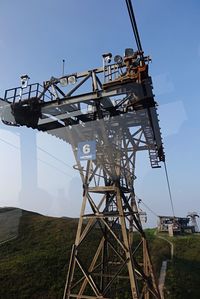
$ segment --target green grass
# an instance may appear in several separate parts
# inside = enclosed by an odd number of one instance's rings
[[[19,228],[18,238],[0,246],[0,299],[62,299],[67,272],[68,264],[71,251],[71,247],[74,241],[77,227],[77,220],[68,218],[57,218],[47,217],[37,214],[23,211]],[[185,237],[172,238],[175,245],[175,257],[168,270],[167,277],[167,287],[166,291],[167,295],[166,299],[183,299],[185,298],[196,299],[200,298],[199,291],[200,271],[199,267],[200,261],[200,256],[199,252],[200,244],[200,237],[195,236]],[[159,275],[160,269],[163,259],[170,259],[170,248],[167,242],[159,238],[154,234],[155,230],[149,229],[146,232],[152,259],[157,278]],[[83,255],[87,258],[88,247],[91,253],[97,236],[95,232],[95,239],[92,235],[83,247]],[[137,242],[137,234],[133,237]]]
[[[153,264],[155,273],[157,280],[159,279],[160,271],[162,264],[163,260],[169,260],[170,258],[170,247],[169,243],[164,240],[157,237],[157,235],[155,235],[155,230],[147,230],[146,232],[147,238],[149,241],[149,247],[151,255],[151,259]]]
[[[71,250],[71,246],[74,240],[77,226],[77,221],[68,219],[59,219],[47,217],[32,213],[27,212],[23,212],[19,229],[19,235],[17,239],[5,244],[1,245],[0,250],[0,298],[5,299],[17,298],[21,299],[28,298],[62,298],[62,297],[67,270],[67,263]]]
[[[173,261],[168,264],[167,276],[166,283],[166,298],[169,299],[196,299],[200,298],[200,235],[189,235],[187,236],[181,236],[174,238],[169,239],[174,243],[174,257]]]

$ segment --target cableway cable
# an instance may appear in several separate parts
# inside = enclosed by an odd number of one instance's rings
[[[165,175],[166,177],[167,184],[169,195],[170,201],[173,217],[175,217],[175,212],[174,207],[172,194],[171,189],[169,178],[166,162],[164,162]],[[159,216],[147,205],[147,203],[146,205],[142,199],[138,198],[138,195],[137,198],[139,201],[140,202],[153,214],[157,217]]]
[[[138,30],[135,18],[132,4],[131,0],[126,0],[126,4],[127,6],[128,12],[132,27],[136,42],[138,49],[138,51],[143,52],[140,37],[138,31]],[[171,190],[169,179],[169,177],[167,169],[166,162],[164,161],[165,174],[167,182],[168,189],[171,206],[173,215],[175,217],[174,207],[173,202]]]
[[[172,211],[174,218],[175,216],[174,207],[172,195],[171,191],[171,187],[170,185],[168,172],[165,160],[164,162],[165,174],[168,188],[169,196],[171,204]]]
[[[136,42],[138,50],[138,51],[143,52],[140,38],[138,31],[137,24],[135,18],[132,4],[131,0],[126,0],[126,4],[127,6],[128,12],[132,27]]]
[[[154,216],[159,217],[156,213],[157,212],[155,212],[146,204],[145,204],[143,200],[136,195],[137,199],[138,199],[138,203],[142,203],[144,207],[145,206]]]

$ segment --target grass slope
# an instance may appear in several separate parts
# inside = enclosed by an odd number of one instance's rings
[[[62,298],[67,268],[66,260],[68,262],[71,249],[71,246],[74,240],[77,225],[77,221],[70,219],[59,219],[47,217],[32,213],[23,211],[19,228],[19,233],[18,238],[10,242],[4,244],[0,246],[0,299],[16,299],[35,298],[39,299],[46,298],[51,299]]]
[[[34,213],[23,211],[19,227],[19,233],[17,239],[11,241],[0,246],[0,299],[62,299],[71,248],[75,238],[77,224],[77,220],[68,218],[57,218],[47,217]],[[190,284],[191,288],[198,286],[199,264],[196,263],[200,256],[198,251],[200,243],[200,238],[189,237],[174,239],[175,245],[175,258],[168,271],[167,286],[167,299],[174,299],[185,298],[182,290],[186,290],[186,285]],[[153,230],[146,230],[149,241],[150,249],[155,270],[158,278],[161,265],[163,259],[169,259],[170,251],[169,244],[165,241],[156,237]],[[200,298],[199,290],[196,291],[192,290],[189,297],[195,299]],[[95,240],[92,237],[87,244],[87,251],[85,247],[85,256],[89,247],[92,251],[92,245]],[[191,278],[195,277],[191,285],[190,282]],[[198,293],[197,297],[191,297]],[[179,296],[179,289],[182,294]]]
[[[181,236],[174,238],[169,239],[174,243],[174,257],[173,261],[168,264],[167,276],[166,283],[166,299],[199,299],[200,297],[200,235],[190,235],[188,236]]]

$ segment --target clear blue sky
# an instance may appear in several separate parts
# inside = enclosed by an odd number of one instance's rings
[[[31,78],[31,82],[42,82],[53,76],[59,76],[62,71],[62,59],[66,59],[66,73],[75,72],[95,68],[102,65],[101,55],[105,52],[122,55],[126,47],[135,47],[134,40],[124,0],[43,0],[19,1],[0,0],[0,97],[3,97],[5,90],[19,85],[19,77],[26,72]],[[143,47],[146,54],[151,56],[153,60],[150,69],[154,84],[154,93],[159,104],[160,122],[164,139],[164,143],[176,214],[182,216],[186,216],[187,212],[193,210],[200,212],[199,169],[200,169],[199,154],[200,143],[199,102],[200,36],[199,32],[200,24],[200,0],[169,0],[165,1],[155,0],[132,0]],[[19,133],[22,129],[31,141],[34,135],[33,131],[20,128],[13,130],[1,124],[0,129],[0,138],[14,145],[14,147],[0,140],[1,184],[1,205],[17,205],[53,215],[64,215],[79,216],[81,190],[76,189],[79,179],[77,173],[71,174],[70,168],[62,164],[38,149],[38,184],[46,199],[42,201],[42,195],[38,195],[39,200],[33,203],[34,199],[30,197],[29,203],[21,203],[18,198],[21,187],[20,154]],[[147,154],[141,154],[138,158],[136,173],[137,177],[136,186],[136,194],[158,214],[172,214],[163,169],[153,171],[150,167]],[[37,145],[67,163],[72,164],[72,156],[67,145],[40,132],[37,136]],[[155,217],[149,213],[149,224],[153,225],[157,222]],[[74,189],[76,201],[69,198]],[[27,173],[31,168],[27,164]]]

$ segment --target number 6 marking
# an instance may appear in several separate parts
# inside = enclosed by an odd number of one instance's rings
[[[85,144],[83,147],[83,153],[85,154],[89,154],[90,152],[90,145],[89,144]]]

